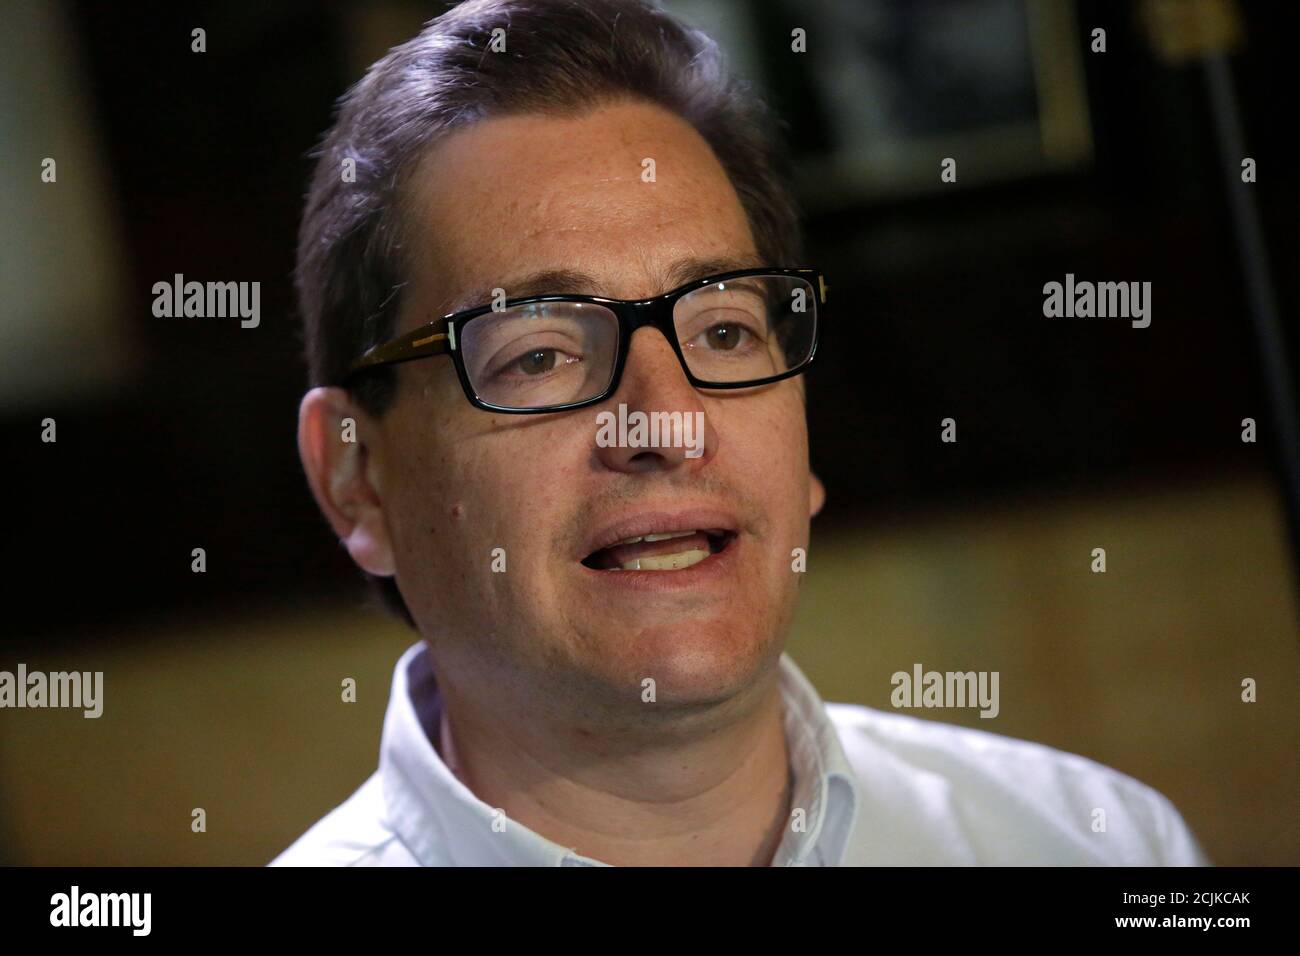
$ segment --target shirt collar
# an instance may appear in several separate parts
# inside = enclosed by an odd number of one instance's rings
[[[421,640],[408,649],[397,662],[383,728],[379,769],[389,824],[422,865],[602,866],[606,865],[550,841],[483,802],[452,773],[431,743],[440,730],[441,700],[424,644]],[[781,655],[779,679],[784,723],[793,776],[792,819],[772,861],[774,866],[839,865],[857,816],[858,786],[834,727],[816,690],[786,653]]]

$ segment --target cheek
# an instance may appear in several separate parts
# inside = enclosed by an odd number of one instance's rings
[[[454,435],[454,425],[442,416],[424,414],[425,410],[436,406],[423,394],[425,383],[418,383],[391,412],[385,431],[386,460],[383,502],[385,517],[398,554],[399,574],[419,566],[421,571],[437,569],[437,579],[443,579],[447,572],[443,555],[451,552],[452,541],[468,514],[460,484],[461,463]]]
[[[749,493],[770,502],[783,501],[791,494],[802,491],[805,512],[809,474],[807,434],[804,408],[797,392],[791,387],[758,402],[757,395],[744,404],[738,403],[734,413],[721,423],[721,456],[735,458],[737,478]]]
[[[549,551],[555,547],[557,529],[567,528],[566,502],[571,508],[572,489],[576,487],[584,451],[543,423],[522,425],[484,415],[481,421],[472,421],[478,431],[455,433],[455,422],[434,441],[426,431],[421,444],[406,447],[420,449],[404,456],[396,493],[390,501],[390,524],[406,558],[430,563],[462,582],[474,578],[479,556],[483,571],[490,570],[494,549],[502,549],[511,575],[492,575],[489,583],[498,585],[522,580],[528,569],[542,567]]]
[[[407,453],[392,495],[386,496],[385,509],[394,542],[397,572],[402,592],[421,623],[440,633],[452,633],[467,622],[471,629],[482,614],[490,618],[495,604],[491,586],[515,575],[492,573],[504,558],[511,573],[519,566],[516,553],[496,523],[499,516],[492,505],[500,491],[492,485],[493,470],[481,457],[453,444],[443,443]]]
[[[725,469],[727,479],[763,516],[762,526],[753,543],[758,550],[756,557],[773,587],[771,593],[775,596],[796,585],[791,576],[792,550],[799,547],[807,550],[810,524],[808,509],[810,477],[804,407],[798,392],[791,388],[788,395],[748,396],[745,401],[728,407],[717,425],[720,433],[718,466]]]

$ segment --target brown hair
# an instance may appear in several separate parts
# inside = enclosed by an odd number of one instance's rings
[[[400,197],[403,181],[425,149],[453,130],[484,118],[514,113],[572,114],[614,97],[637,97],[660,105],[689,122],[710,145],[738,194],[760,255],[775,265],[799,264],[802,254],[797,208],[787,186],[785,155],[779,145],[780,122],[745,83],[731,76],[714,41],[644,0],[468,0],[427,23],[416,37],[390,50],[339,101],[336,121],[312,156],[317,158],[299,234],[295,283],[305,328],[306,357],[312,386],[338,384],[351,363],[367,349],[392,336],[405,274]],[[381,414],[393,398],[395,378],[389,366],[361,377],[351,388],[358,402],[372,414]],[[386,607],[415,626],[392,578],[372,578]],[[492,52],[495,28],[504,30],[505,52]]]

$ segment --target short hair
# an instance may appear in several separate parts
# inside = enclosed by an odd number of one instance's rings
[[[339,101],[334,124],[312,155],[317,158],[299,233],[295,279],[311,385],[338,385],[357,356],[393,335],[406,273],[401,197],[407,178],[427,149],[453,131],[483,119],[510,114],[575,115],[614,99],[633,98],[657,104],[687,121],[711,147],[739,197],[759,254],[777,266],[803,262],[798,209],[789,187],[788,156],[781,141],[785,126],[746,82],[730,74],[716,42],[645,0],[467,0],[425,24],[419,35],[387,52]],[[348,386],[358,403],[371,414],[381,415],[395,396],[393,368],[382,366]],[[368,576],[388,609],[416,626],[392,579]],[[504,30],[505,52],[493,52],[494,30]]]

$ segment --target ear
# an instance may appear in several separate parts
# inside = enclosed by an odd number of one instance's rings
[[[810,517],[813,517],[820,513],[825,501],[825,489],[821,481],[815,474],[810,472],[809,493],[809,499]]]
[[[309,391],[301,401],[298,428],[299,452],[311,490],[322,512],[356,564],[375,576],[392,576],[395,572],[392,543],[388,534],[375,464],[374,447],[368,443],[378,439],[379,429],[373,418],[355,404],[346,390],[333,387],[317,387]]]

